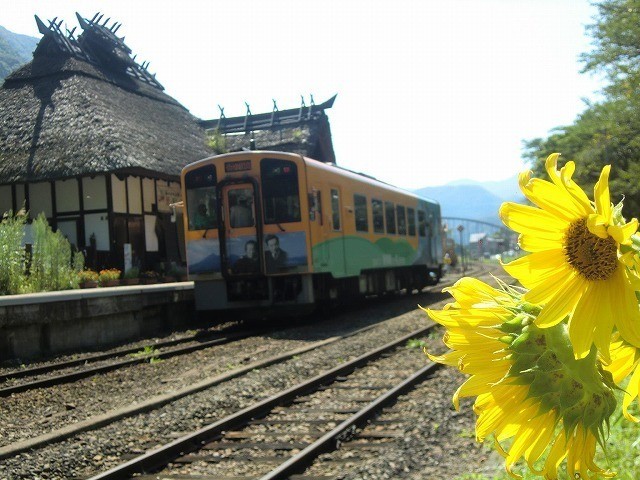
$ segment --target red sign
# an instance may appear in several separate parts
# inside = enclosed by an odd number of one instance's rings
[[[251,170],[251,160],[242,160],[244,161],[227,162],[224,164],[225,172],[227,173],[243,171]]]

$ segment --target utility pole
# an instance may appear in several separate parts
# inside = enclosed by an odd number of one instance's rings
[[[459,232],[460,236],[460,252],[462,269],[463,275],[465,274],[466,270],[466,268],[464,260],[464,256],[463,237],[463,232],[464,228],[462,224],[461,224],[456,228]]]

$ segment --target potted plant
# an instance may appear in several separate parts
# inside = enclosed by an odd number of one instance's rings
[[[80,270],[77,274],[80,288],[95,288],[98,286],[99,274],[91,269]]]
[[[144,271],[140,276],[141,280],[143,284],[153,284],[158,283],[158,281],[160,277],[158,273],[152,270],[148,270],[150,271]]]
[[[121,283],[125,285],[137,285],[140,281],[140,277],[139,279],[140,272],[138,267],[132,267],[124,272],[123,277]]]
[[[99,272],[99,280],[100,286],[105,287],[110,287],[119,285],[119,280],[121,273],[120,269],[114,268],[109,269],[104,269]]]

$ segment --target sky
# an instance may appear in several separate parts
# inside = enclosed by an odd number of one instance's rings
[[[301,95],[309,106],[310,94],[317,105],[337,94],[334,106],[328,110],[337,164],[409,190],[458,180],[495,181],[511,177],[527,167],[522,158],[522,141],[547,136],[554,127],[571,124],[585,108],[584,99],[594,100],[605,82],[599,77],[580,73],[579,54],[592,49],[584,26],[592,23],[597,10],[586,0],[403,0],[373,2],[369,0],[183,0],[179,2],[68,0],[0,0],[0,24],[12,32],[40,37],[33,15],[45,20],[62,19],[69,29],[79,26],[74,12],[90,19],[97,11],[123,24],[117,32],[137,56],[136,62],[150,61],[149,69],[170,94],[200,119],[218,119],[221,105],[227,117],[245,115],[247,101],[253,114],[272,111],[274,99],[280,110],[300,107]]]

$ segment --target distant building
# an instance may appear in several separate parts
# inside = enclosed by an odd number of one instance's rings
[[[26,207],[33,218],[43,211],[53,228],[61,230],[75,246],[88,252],[89,263],[97,267],[122,265],[124,245],[131,244],[134,258],[144,268],[153,267],[157,262],[181,260],[178,225],[171,222],[169,204],[180,199],[179,173],[186,164],[210,155],[204,130],[186,108],[163,92],[163,87],[147,69],[133,60],[130,49],[115,35],[120,25],[101,23],[102,17],[87,20],[77,15],[83,33],[76,38],[72,32],[62,33],[61,22],[45,24],[36,18],[42,36],[31,62],[9,75],[0,89],[0,213]]]

